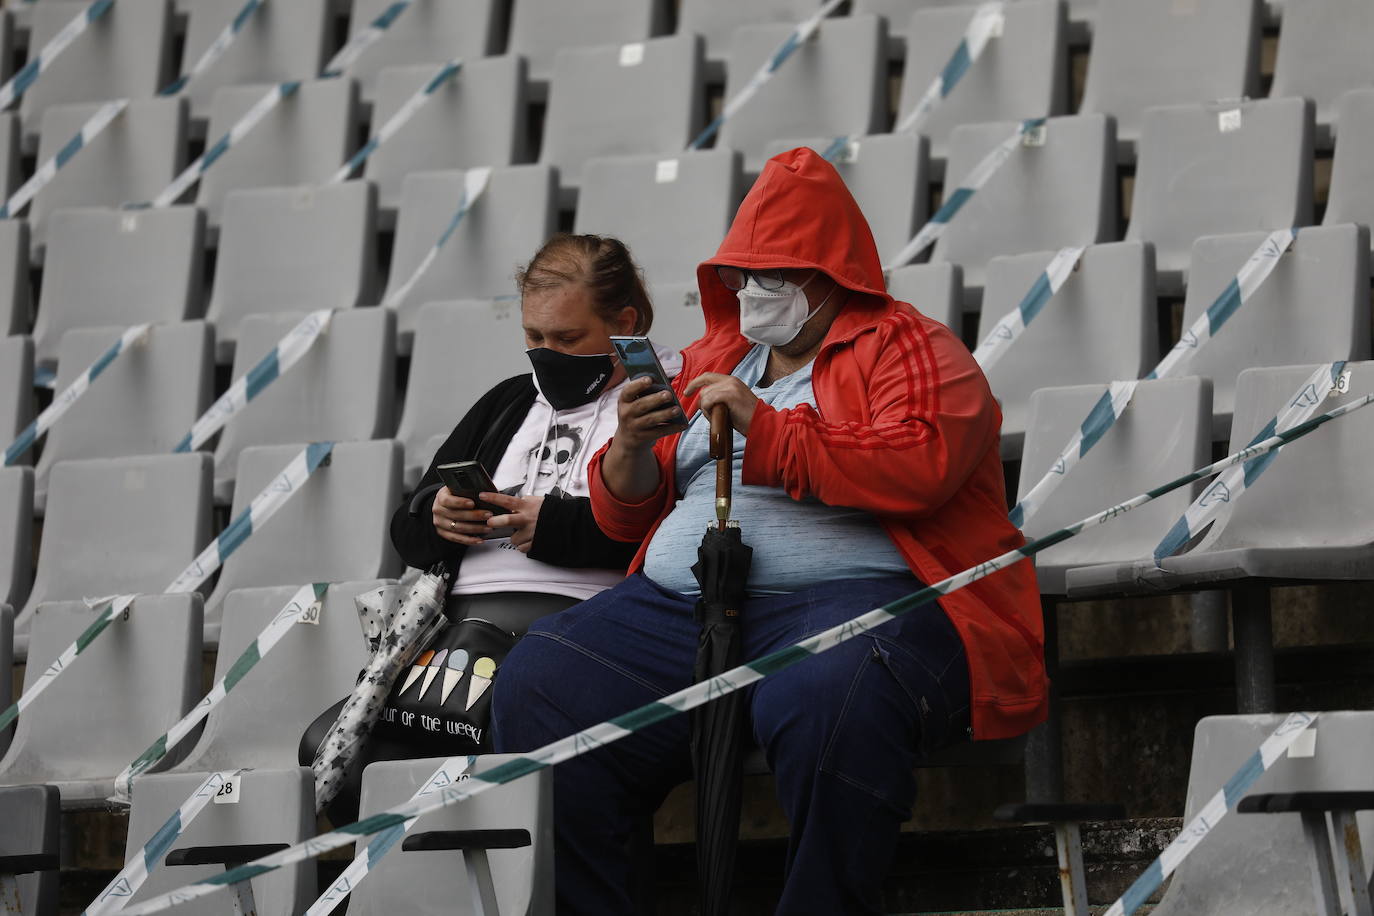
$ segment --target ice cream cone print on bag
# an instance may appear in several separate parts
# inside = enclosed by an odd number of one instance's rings
[[[417,699],[422,700],[439,673],[444,670],[444,662],[449,653],[448,649],[440,649],[433,656],[427,668],[419,695]]]
[[[463,649],[452,649],[446,661],[446,668],[444,672],[441,696],[439,705],[444,705],[462,677],[469,661],[469,653]]]
[[[435,653],[431,650],[427,650],[417,657],[411,669],[407,674],[403,686],[397,695],[405,693],[424,672],[429,662],[433,657]]]
[[[484,656],[478,659],[474,664],[469,686],[465,710],[470,710],[477,701],[489,687],[496,672],[496,663],[492,658]]]

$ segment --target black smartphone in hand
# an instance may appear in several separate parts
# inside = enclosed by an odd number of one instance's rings
[[[499,492],[487,471],[479,461],[471,460],[436,465],[435,471],[446,486],[454,495],[472,500],[476,508],[492,512],[495,515],[504,515],[509,511],[499,506],[481,501],[477,495],[482,492]],[[482,539],[497,539],[510,537],[515,529],[510,527],[492,529],[481,535]]]
[[[649,393],[665,390],[672,393],[671,382],[660,362],[648,337],[642,336],[611,336],[610,340],[626,372],[628,380],[648,376],[655,384],[649,389]],[[679,421],[685,420],[685,413],[675,393],[673,393],[673,403],[677,408]]]

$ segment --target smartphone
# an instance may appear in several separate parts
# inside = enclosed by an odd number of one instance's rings
[[[504,508],[478,500],[478,494],[482,492],[499,492],[487,471],[479,461],[471,460],[438,465],[435,469],[439,477],[454,495],[473,500],[477,508],[490,511],[495,515],[503,515],[509,512]],[[482,539],[497,539],[510,537],[515,529],[511,527],[493,529],[482,535]]]
[[[610,339],[629,379],[648,376],[655,383],[650,392],[665,390],[672,392],[670,380],[659,361],[649,338],[642,336],[611,336]],[[679,420],[685,418],[685,414],[675,393],[672,401],[677,408]]]

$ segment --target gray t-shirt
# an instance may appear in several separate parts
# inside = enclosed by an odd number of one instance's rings
[[[780,488],[742,485],[740,481],[746,437],[734,433],[734,476],[732,517],[741,525],[744,542],[754,549],[748,591],[756,595],[792,593],[824,581],[851,578],[884,578],[912,574],[899,552],[873,516],[864,510],[826,505],[811,497],[796,501]],[[650,540],[643,573],[661,586],[691,596],[699,595],[699,587],[691,572],[704,531],[715,521],[715,467],[709,456],[709,422],[699,413],[680,439],[675,461],[680,500]],[[731,373],[746,383],[761,400],[779,410],[803,403],[814,405],[811,363],[766,387],[759,386],[770,348],[756,344]]]

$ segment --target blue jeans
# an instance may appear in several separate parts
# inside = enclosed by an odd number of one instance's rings
[[[791,831],[780,914],[879,913],[881,886],[895,850],[900,823],[908,819],[915,799],[914,765],[922,754],[968,738],[969,688],[965,653],[957,631],[934,603],[746,688],[754,738],[764,748]],[[690,685],[698,638],[691,599],[636,574],[608,591],[537,623],[509,655],[496,682],[493,704],[495,746],[500,753],[526,752]],[[554,768],[557,908],[561,916],[630,914],[627,841],[634,819],[652,814],[674,786],[691,778],[688,717],[678,716]],[[915,578],[834,581],[792,594],[751,598],[743,609],[744,657],[752,660],[920,588]]]

